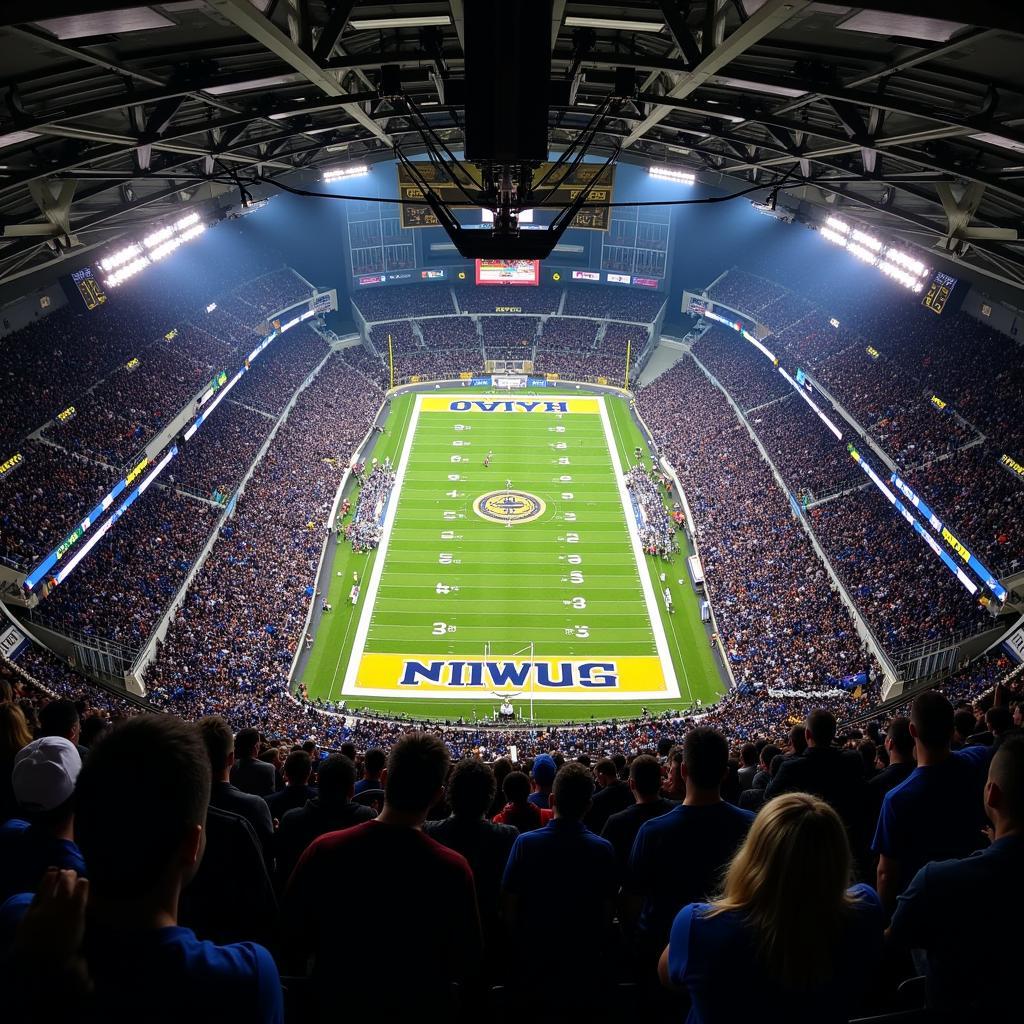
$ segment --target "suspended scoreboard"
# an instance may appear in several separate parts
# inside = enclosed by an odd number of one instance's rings
[[[553,170],[553,164],[547,161],[534,171],[534,186],[547,203],[567,205],[577,198],[581,190],[588,189],[588,202],[612,202],[615,166],[602,167],[596,164],[583,164],[575,168],[561,167]],[[453,165],[450,170],[425,162],[417,162],[417,170],[448,206],[455,208],[475,208],[466,193],[478,192],[482,174],[475,165],[461,163]],[[406,204],[401,207],[401,224],[403,228],[439,227],[437,219],[426,203],[421,205]],[[570,226],[577,228],[607,231],[612,212],[607,206],[580,209]],[[423,192],[406,167],[398,165],[399,194],[402,199],[423,199]]]

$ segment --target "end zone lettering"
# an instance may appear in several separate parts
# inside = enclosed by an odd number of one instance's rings
[[[616,664],[612,662],[575,663],[571,662],[522,662],[442,660],[424,662],[409,660],[403,662],[403,674],[397,681],[400,686],[418,686],[422,683],[451,687],[491,687],[525,689],[532,684],[541,688],[568,688],[577,686],[591,688],[617,688],[618,674]]]
[[[551,412],[569,412],[568,403],[564,401],[482,401],[454,400],[449,403],[449,410],[455,412],[479,411],[486,412],[532,412],[536,411]]]

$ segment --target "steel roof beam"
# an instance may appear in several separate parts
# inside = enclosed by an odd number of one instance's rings
[[[808,6],[811,0],[767,0],[758,10],[691,69],[684,71],[679,80],[666,95],[665,99],[682,99],[694,92],[711,77],[778,27]],[[628,148],[637,142],[662,121],[672,110],[671,105],[659,104],[649,114],[623,141],[623,148]]]
[[[344,97],[349,94],[330,73],[326,71],[276,26],[256,10],[249,0],[206,0],[213,8],[287,64],[327,95],[337,97]],[[350,103],[344,107],[347,113],[390,148],[393,140],[355,103]]]

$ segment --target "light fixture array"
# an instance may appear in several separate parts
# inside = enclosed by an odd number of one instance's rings
[[[824,225],[819,227],[819,234],[827,240],[844,248],[857,258],[879,270],[887,276],[915,293],[922,293],[931,270],[918,259],[859,228],[854,228],[837,216],[828,216]]]
[[[98,266],[107,275],[103,283],[110,288],[117,287],[153,263],[162,259],[186,242],[196,237],[206,230],[206,225],[201,221],[198,213],[192,213],[147,235],[141,242],[132,243],[99,261]]]
[[[659,166],[651,166],[648,172],[651,177],[666,179],[680,183],[691,185],[695,184],[696,178],[695,174],[674,168]]]
[[[366,165],[350,165],[322,169],[322,180],[326,183],[364,175],[368,174],[368,169]]]

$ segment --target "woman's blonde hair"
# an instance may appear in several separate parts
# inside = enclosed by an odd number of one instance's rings
[[[16,753],[33,740],[33,736],[22,710],[16,705],[12,703],[0,704],[0,756],[6,759],[13,758]]]
[[[792,793],[770,800],[759,812],[746,839],[734,857],[726,873],[721,897],[713,902],[710,916],[730,911],[741,912],[755,932],[759,955],[766,969],[790,991],[806,991],[830,980],[842,928],[854,901],[847,894],[851,871],[851,853],[843,824],[834,810],[824,801],[806,794]]]

